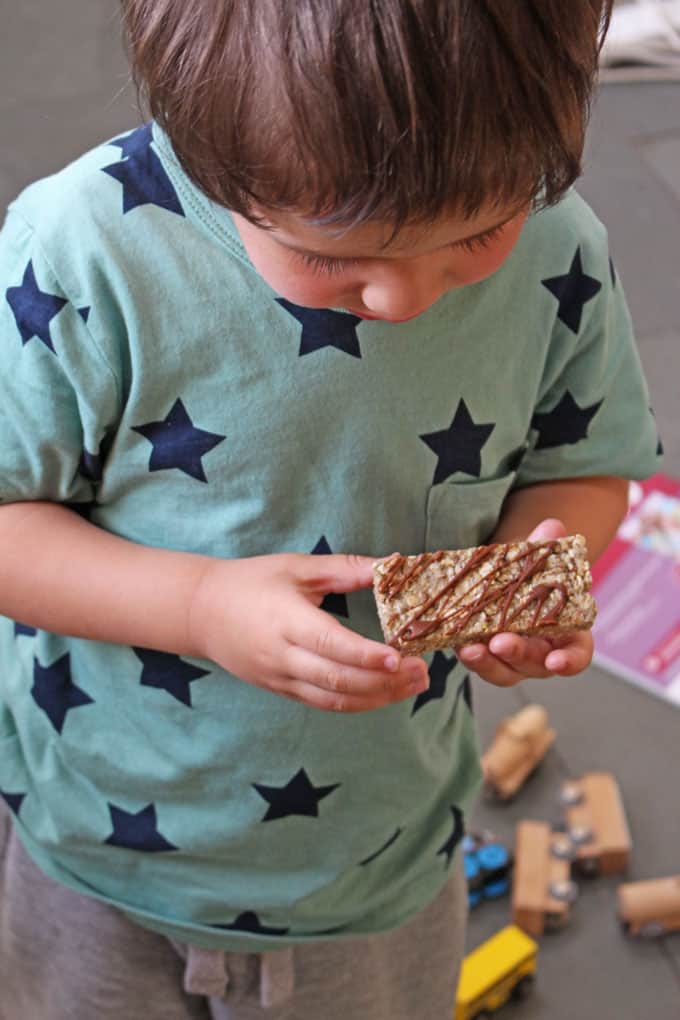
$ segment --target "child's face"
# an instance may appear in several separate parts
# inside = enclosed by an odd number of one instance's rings
[[[313,308],[341,308],[366,319],[380,319],[395,322],[404,321],[421,314],[449,290],[481,281],[500,267],[515,246],[527,216],[525,209],[520,212],[510,210],[504,215],[497,210],[482,212],[470,219],[445,218],[428,227],[405,227],[389,243],[383,244],[389,233],[379,225],[370,223],[338,236],[328,229],[312,225],[297,215],[276,213],[267,218],[269,229],[256,226],[236,213],[233,217],[243,244],[254,266],[267,283],[281,296],[298,305]]]

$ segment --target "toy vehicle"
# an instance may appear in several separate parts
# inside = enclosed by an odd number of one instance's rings
[[[485,899],[495,899],[507,893],[510,888],[510,872],[512,865],[512,855],[509,849],[490,832],[466,834],[463,840],[464,866],[468,887],[469,907],[475,907]]]
[[[668,877],[620,884],[617,891],[618,901],[618,914],[624,933],[649,937],[656,936],[680,929],[680,874]]]
[[[482,756],[481,763],[487,793],[505,801],[514,796],[532,771],[536,768],[555,739],[557,733],[549,727],[546,709],[537,704],[531,704],[504,720],[498,727],[492,744]]]
[[[573,866],[576,871],[587,876],[622,873],[627,869],[631,848],[631,839],[619,787],[612,774],[603,772],[585,773],[580,779],[571,780],[563,785],[560,796],[564,810],[566,831],[576,849]]]
[[[501,930],[466,956],[463,961],[458,986],[453,1020],[480,1020],[484,1017],[488,1017],[511,998],[522,998],[529,993],[533,985],[538,949],[537,943],[514,925],[509,925]]]
[[[527,933],[538,936],[547,931],[554,931],[564,926],[569,919],[570,907],[578,895],[578,888],[570,877],[571,863],[575,850],[566,834],[552,831],[548,823],[537,821],[521,821],[516,828],[511,908],[513,922]]]

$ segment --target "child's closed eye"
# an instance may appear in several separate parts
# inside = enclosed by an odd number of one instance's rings
[[[501,236],[505,225],[501,225],[483,234],[470,238],[454,242],[450,246],[452,249],[463,250],[470,253],[474,253],[487,248],[496,240]]]
[[[296,257],[315,273],[319,274],[332,275],[340,272],[356,264],[358,260],[354,259],[340,259],[309,252],[295,252]]]
[[[335,258],[311,252],[304,252],[294,251],[295,257],[302,261],[306,267],[310,268],[314,273],[326,275],[333,275],[341,272],[358,264],[359,259],[347,258]],[[478,236],[461,240],[447,245],[447,249],[463,250],[469,253],[474,253],[487,248],[502,235],[504,224]]]

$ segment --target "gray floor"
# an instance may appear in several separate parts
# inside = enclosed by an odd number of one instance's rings
[[[680,410],[677,397],[680,373],[680,83],[604,85],[594,112],[581,191],[609,226],[613,257],[627,291],[667,456],[666,471],[680,476]],[[515,804],[503,808],[480,804],[476,820],[510,841],[518,818],[556,818],[556,793],[561,778],[595,768],[614,771],[622,787],[634,841],[631,877],[640,878],[680,872],[680,783],[674,771],[679,762],[680,711],[593,668],[577,679],[528,682],[509,693],[476,683],[475,696],[483,743],[489,739],[498,720],[532,699],[544,703],[559,734],[556,746]],[[137,116],[120,45],[114,0],[23,0],[22,4],[0,0],[0,118],[4,143],[0,155],[0,207],[28,181],[57,168],[90,145],[136,122]],[[542,940],[538,984],[534,996],[520,1005],[507,1007],[501,1015],[529,1020],[595,1020],[600,1018],[672,1020],[680,1016],[680,934],[653,943],[626,941],[619,933],[614,914],[615,881],[597,880],[585,887],[568,930]],[[508,901],[480,906],[470,922],[471,947],[508,921]]]

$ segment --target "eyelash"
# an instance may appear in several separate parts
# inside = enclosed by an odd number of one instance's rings
[[[333,275],[358,264],[358,259],[337,259],[312,253],[296,253],[302,262],[315,273],[323,275]],[[504,229],[502,225],[488,232],[475,238],[468,239],[452,243],[448,247],[455,250],[461,250],[472,254],[485,249],[499,237]]]

